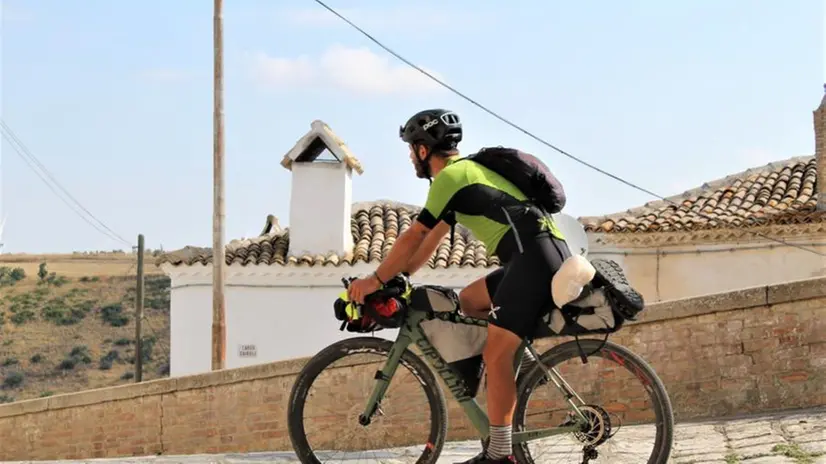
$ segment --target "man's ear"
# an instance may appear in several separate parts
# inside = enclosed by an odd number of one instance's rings
[[[428,154],[428,149],[426,146],[422,145],[418,145],[417,148],[417,154],[419,158],[423,161],[427,158]]]

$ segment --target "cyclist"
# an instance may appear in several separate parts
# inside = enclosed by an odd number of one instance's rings
[[[548,214],[539,208],[526,202],[526,197],[510,182],[498,174],[472,161],[459,159],[458,145],[462,138],[462,125],[457,113],[442,109],[428,109],[413,115],[400,130],[400,138],[409,145],[411,161],[418,177],[432,180],[425,205],[412,225],[399,236],[385,259],[371,276],[353,281],[348,290],[350,300],[363,303],[364,297],[380,289],[384,282],[401,272],[413,273],[426,263],[454,224],[461,223],[498,256],[503,266],[472,283],[460,292],[460,310],[471,317],[488,317],[488,333],[483,355],[487,368],[487,399],[490,433],[483,452],[467,462],[476,464],[516,462],[512,452],[512,421],[516,400],[515,375],[512,362],[522,339],[532,335],[541,311],[553,304],[550,281],[562,264],[571,254],[563,236]]]

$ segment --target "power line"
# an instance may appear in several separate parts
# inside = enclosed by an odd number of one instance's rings
[[[14,133],[4,120],[0,119],[0,129],[2,129],[2,135],[10,144],[14,150],[23,160],[47,186],[56,195],[79,216],[90,225],[104,235],[114,240],[119,241],[131,247],[131,243],[119,235],[97,218],[65,189],[54,177],[49,171],[23,143]],[[36,164],[61,191],[68,197],[83,211],[100,225],[95,224],[82,214],[60,194],[32,163]]]
[[[118,240],[132,247],[132,243],[125,239],[97,218],[76,199],[60,184],[50,172],[25,145],[15,134],[5,121],[0,118],[0,124],[11,136],[24,151],[53,182],[59,188],[88,215],[110,233],[110,237],[114,236]]]
[[[397,53],[332,8],[320,0],[312,0],[348,24],[374,43],[393,56],[455,94],[509,126],[519,131],[538,142],[579,163],[636,190],[640,191],[679,208],[679,204],[651,191],[604,170],[569,153],[507,119],[434,76],[428,72]],[[826,253],[822,253],[817,250],[790,243],[746,228],[745,230],[755,235],[784,245],[796,248],[821,256],[826,257]],[[695,211],[697,216],[716,223],[719,220]],[[761,223],[759,219],[755,218],[756,223]]]

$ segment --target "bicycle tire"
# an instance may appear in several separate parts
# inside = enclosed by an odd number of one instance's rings
[[[293,448],[299,460],[304,464],[318,464],[319,460],[315,456],[306,438],[303,420],[304,403],[309,389],[315,379],[324,369],[337,360],[354,352],[370,352],[387,356],[394,342],[374,337],[356,337],[337,342],[327,347],[310,359],[298,375],[290,393],[288,411],[288,429]],[[437,461],[442,451],[446,438],[448,421],[446,399],[432,371],[427,364],[407,348],[400,359],[399,367],[406,367],[421,382],[429,403],[432,423],[430,429],[428,443],[432,445],[423,447],[423,452],[417,463],[431,464]],[[357,423],[353,425],[359,427]]]
[[[657,421],[663,425],[658,429],[652,454],[646,464],[667,464],[673,444],[674,422],[672,406],[664,385],[652,367],[642,358],[625,347],[606,340],[601,350],[589,356],[602,356],[612,353],[620,356],[626,364],[632,364],[631,368],[637,369],[638,374],[644,375],[651,386],[653,404]],[[514,430],[524,430],[525,426],[524,422],[527,404],[532,389],[545,375],[538,365],[524,375],[519,385],[513,424]],[[574,358],[580,358],[580,353],[575,339],[555,346],[540,355],[541,362],[547,366],[554,366]],[[513,446],[518,462],[526,464],[533,464],[526,442]],[[587,339],[579,339],[579,344],[585,353],[593,353],[603,345],[603,340]]]

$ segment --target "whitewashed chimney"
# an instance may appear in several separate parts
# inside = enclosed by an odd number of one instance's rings
[[[817,176],[816,186],[817,206],[817,211],[826,211],[826,85],[824,85],[824,95],[818,108],[813,112],[815,139],[815,149]]]
[[[299,256],[305,254],[344,254],[352,251],[353,245],[351,227],[352,189],[352,172],[363,173],[361,165],[346,146],[323,121],[316,120],[311,123],[311,130],[284,156],[281,165],[292,172],[289,219],[289,255]]]

